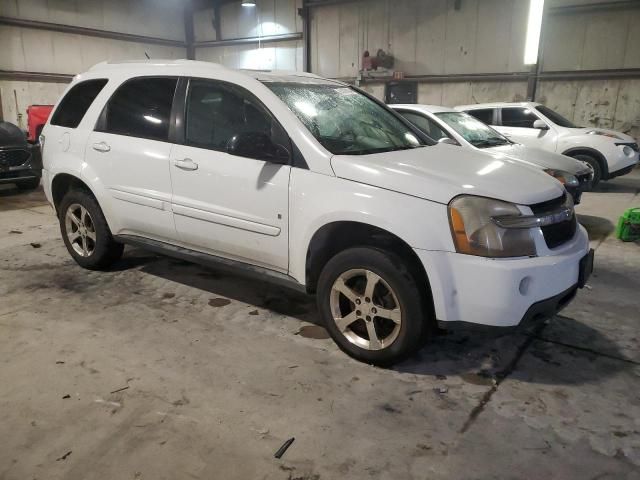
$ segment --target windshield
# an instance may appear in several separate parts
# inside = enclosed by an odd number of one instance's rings
[[[360,155],[415,148],[426,145],[426,141],[421,138],[391,112],[366,96],[349,87],[339,85],[282,83],[265,82],[266,86],[274,92],[295,114],[320,143],[332,154]]]
[[[542,105],[537,105],[539,106],[534,107],[541,113],[554,123],[562,127],[571,128],[579,128],[576,126],[572,122],[565,118],[561,115],[547,107]]]
[[[458,112],[442,112],[434,114],[452,128],[467,141],[476,147],[481,148],[485,148],[503,145],[510,144],[511,142],[492,128],[466,113]]]

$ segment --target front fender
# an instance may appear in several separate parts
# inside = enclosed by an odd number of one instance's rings
[[[307,170],[293,169],[290,186],[290,254],[289,273],[300,283],[305,283],[307,251],[314,234],[321,228],[330,223],[345,221],[357,222],[377,227],[393,234],[413,248],[426,250],[455,251],[450,231],[446,205],[375,187],[331,176],[319,174]]]

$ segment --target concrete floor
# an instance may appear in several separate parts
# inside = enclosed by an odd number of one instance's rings
[[[440,336],[414,358],[389,371],[358,363],[343,355],[318,327],[313,299],[267,285],[128,248],[122,262],[110,273],[84,271],[70,259],[60,238],[57,223],[41,192],[26,194],[2,187],[0,202],[0,479],[320,479],[640,479],[640,244],[625,244],[612,237],[615,220],[627,206],[640,206],[640,170],[586,195],[578,210],[596,249],[596,269],[589,285],[561,315],[531,331],[455,332]],[[272,455],[289,436],[296,440],[280,461]]]

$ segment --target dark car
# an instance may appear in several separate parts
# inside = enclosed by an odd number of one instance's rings
[[[7,122],[0,122],[0,184],[11,183],[15,184],[19,189],[34,189],[39,186],[42,173],[42,161],[39,145],[29,143],[24,132],[14,124]]]

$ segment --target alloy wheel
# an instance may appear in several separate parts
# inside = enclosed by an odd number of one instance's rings
[[[340,332],[352,343],[366,350],[381,350],[389,347],[398,336],[402,322],[402,310],[396,294],[385,280],[377,274],[367,269],[352,269],[342,273],[335,281],[332,287],[330,297],[330,306],[333,319]]]
[[[67,237],[70,244],[76,253],[83,257],[88,257],[93,254],[96,246],[96,233],[94,224],[90,214],[86,208],[78,203],[74,203],[69,206],[65,215],[65,228]]]

